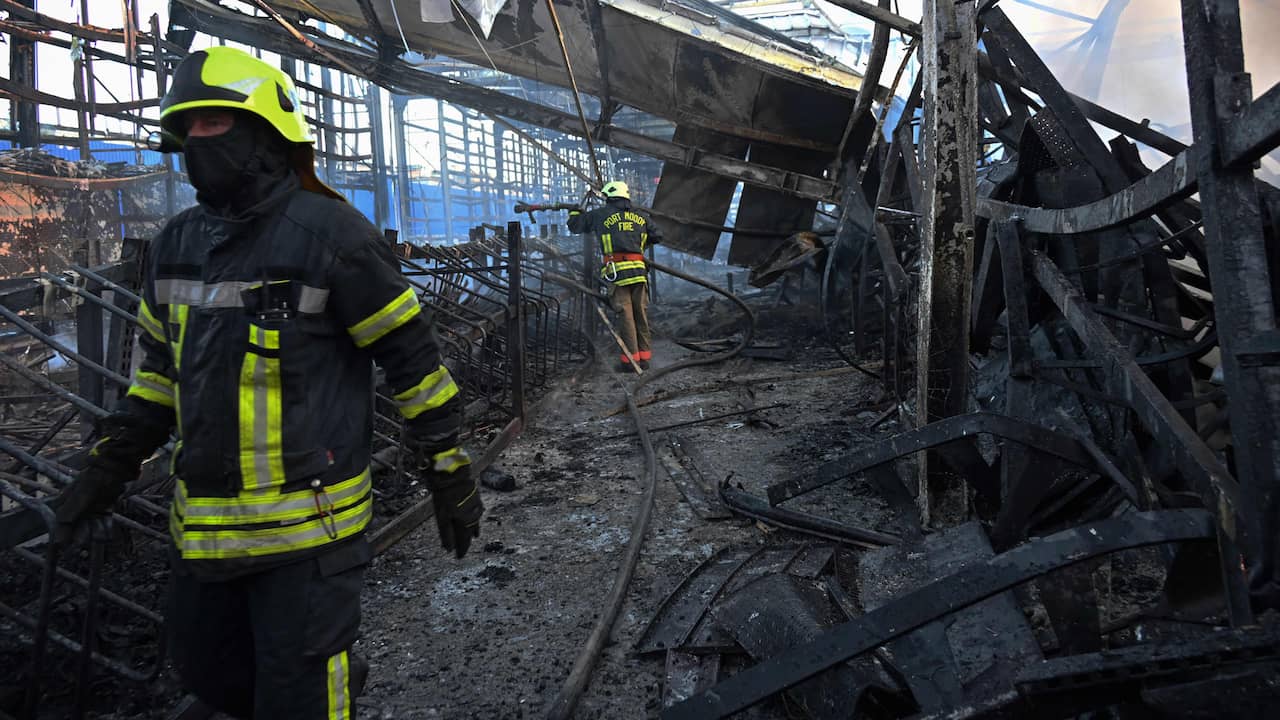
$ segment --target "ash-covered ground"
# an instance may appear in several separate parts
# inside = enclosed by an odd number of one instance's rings
[[[598,342],[603,358],[539,401],[532,410],[533,425],[499,458],[498,467],[516,477],[517,490],[505,493],[484,489],[487,510],[478,547],[461,562],[441,552],[433,523],[426,524],[375,561],[369,574],[361,652],[371,659],[372,675],[363,705],[374,718],[519,718],[543,716],[565,679],[608,594],[644,492],[644,458],[629,414],[614,414],[622,398],[619,383],[635,379],[612,372],[613,348]],[[657,393],[668,399],[641,408],[644,424],[655,427],[701,419],[750,407],[779,407],[652,434],[658,452],[674,435],[695,445],[707,466],[698,469],[717,481],[732,474],[734,483],[761,494],[768,483],[797,475],[897,425],[890,420],[875,432],[866,429],[884,408],[878,384],[853,370],[824,373],[845,366],[822,342],[816,328],[786,307],[762,311],[756,336],[758,344],[781,344],[794,351],[790,362],[742,359],[678,371],[638,394],[641,401]],[[743,519],[707,521],[698,517],[660,466],[655,507],[636,573],[614,631],[576,713],[579,718],[646,718],[661,711],[663,659],[634,657],[633,644],[662,600],[700,563],[725,546],[776,542],[782,533]],[[658,336],[655,369],[694,354],[670,341],[672,336],[708,339],[696,330],[731,326],[734,313],[726,303],[702,300],[655,307]],[[835,516],[874,530],[901,532],[896,516],[871,489],[853,483],[798,501],[794,507]],[[762,717],[786,717],[780,706],[762,708]]]

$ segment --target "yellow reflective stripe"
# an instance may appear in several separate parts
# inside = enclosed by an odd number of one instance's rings
[[[646,265],[644,261],[635,260],[633,261],[623,261],[615,262],[614,265],[619,271],[636,269],[639,270],[646,270]]]
[[[144,298],[140,304],[138,316],[138,325],[142,328],[154,339],[159,342],[164,343],[166,339],[163,326],[157,319]]]
[[[162,374],[154,373],[140,370],[136,374],[128,390],[127,395],[170,408],[175,408],[175,396],[174,383]]]
[[[175,305],[168,308],[170,321],[178,326],[176,337],[170,344],[172,360],[176,371],[180,369],[185,336],[189,311],[189,307],[184,305]],[[180,388],[175,395],[175,410],[177,421],[178,438],[182,437],[181,393]],[[175,460],[178,454],[174,452]],[[179,378],[181,373],[177,373]]]
[[[459,390],[447,369],[442,364],[437,370],[427,375],[416,385],[394,396],[394,403],[405,418],[412,419],[425,412],[439,407],[458,394]]]
[[[350,720],[350,697],[348,691],[349,661],[345,650],[329,658],[327,665],[328,687],[327,720]]]
[[[366,528],[372,517],[372,497],[345,509],[315,520],[279,527],[243,529],[196,530],[184,527],[175,540],[184,559],[224,559],[254,557],[309,549],[355,535]]]
[[[249,348],[245,353],[239,384],[239,436],[240,466],[243,486],[247,491],[280,485],[285,481],[282,458],[282,409],[280,363],[279,357],[268,357]],[[279,331],[250,325],[251,343],[266,351],[279,350]]]
[[[412,289],[407,289],[382,308],[357,324],[348,328],[348,332],[358,347],[366,347],[407,322],[420,313],[418,300]]]
[[[186,523],[192,525],[241,525],[271,522],[283,523],[309,520],[317,516],[317,492],[311,489],[282,493],[276,488],[242,492],[233,498],[211,497],[188,498],[185,484],[180,478],[174,496],[174,504],[180,507]],[[343,509],[353,502],[363,499],[372,492],[371,472],[367,469],[360,475],[323,488],[324,496],[319,499],[323,508]]]
[[[171,504],[169,516],[169,527],[170,535],[174,542],[176,547],[181,548],[182,546],[184,533],[180,509],[175,495],[175,502]]]
[[[611,233],[602,233],[600,237],[603,249],[603,253],[606,255],[613,253],[613,246],[611,237]]]
[[[470,464],[471,460],[466,450],[459,446],[437,454],[432,457],[433,463],[433,470],[437,472],[452,473],[460,468]]]
[[[640,275],[640,276],[622,279],[618,280],[613,283],[616,286],[623,286],[647,282],[645,275]]]
[[[640,243],[641,251],[643,252],[647,243],[648,239],[648,232],[642,232],[640,236]]]

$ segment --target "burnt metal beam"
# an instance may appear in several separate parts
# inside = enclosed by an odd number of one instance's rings
[[[921,37],[924,33],[922,24],[914,22],[864,0],[828,0],[833,4],[848,10],[860,16],[888,26],[912,37]]]
[[[1031,666],[1018,675],[1016,682],[1019,692],[1029,695],[1087,688],[1093,692],[1100,686],[1117,683],[1128,683],[1198,669],[1217,670],[1225,665],[1263,661],[1280,655],[1280,627],[1250,627],[1240,629],[1212,632],[1204,636],[1173,642],[1153,642],[1098,652],[1055,658]]]
[[[199,30],[257,47],[270,48],[325,67],[335,67],[334,58],[361,70],[361,76],[401,94],[433,97],[486,113],[551,129],[575,137],[584,138],[584,131],[576,115],[485,88],[415,69],[401,62],[382,62],[370,51],[331,39],[315,38],[314,43],[324,49],[323,54],[295,42],[275,25],[196,0],[176,0],[190,9],[199,22]],[[695,146],[680,145],[610,125],[600,133],[611,146],[804,198],[827,201],[837,197],[835,183],[826,179],[744,161],[729,156],[705,152]],[[812,148],[833,151],[828,145]],[[769,137],[771,141],[788,139]]]
[[[1078,438],[1028,422],[1003,415],[978,412],[953,417],[902,433],[824,464],[800,477],[770,485],[767,489],[768,502],[775,505],[828,484],[875,468],[911,454],[980,434],[990,434],[1065,460],[1075,465],[1106,474],[1135,501],[1140,497],[1129,481],[1106,463],[1100,462],[1099,455]]]
[[[719,496],[726,505],[739,514],[800,533],[828,539],[843,544],[849,544],[865,548],[872,548],[898,544],[902,540],[899,536],[844,524],[820,516],[773,507],[756,495],[722,482],[719,488]]]
[[[974,238],[977,142],[977,42],[974,4],[957,4],[949,0],[928,0],[924,3],[923,70],[925,163],[921,237],[922,267],[917,323],[917,415],[920,425],[962,413],[967,409],[969,381],[969,332]],[[923,524],[928,525],[937,509],[954,520],[964,511],[963,486],[932,470],[935,461],[925,460],[920,463],[918,502]]]
[[[1204,504],[1214,512],[1219,528],[1219,541],[1224,586],[1228,589],[1229,611],[1233,624],[1239,625],[1252,617],[1241,583],[1238,544],[1243,538],[1238,526],[1240,519],[1246,517],[1240,487],[1223,464],[1141,368],[1128,349],[1109,331],[1078,290],[1052,261],[1038,251],[1029,251],[1032,271],[1041,287],[1059,309],[1069,325],[1101,363],[1106,380],[1104,391],[1125,401],[1145,428],[1172,453],[1177,467],[1194,485]]]
[[[36,43],[32,40],[11,35],[9,39],[10,50],[9,67],[13,82],[27,88],[37,88],[37,56]],[[10,116],[17,131],[17,145],[21,147],[38,147],[40,143],[40,135],[37,104],[25,96],[11,95],[12,107]],[[36,0],[22,0],[13,4],[19,8],[26,7],[34,10]]]
[[[1074,235],[1111,228],[1141,219],[1190,196],[1196,189],[1197,167],[1194,150],[1188,150],[1179,154],[1155,171],[1120,191],[1084,205],[1070,208],[1039,208],[981,198],[977,202],[977,215],[995,221],[1020,220],[1024,229],[1031,232],[1060,235]]]
[[[1280,83],[1250,102],[1246,102],[1222,122],[1219,155],[1222,166],[1250,165],[1259,158],[1280,145]]]
[[[90,107],[87,102],[63,98],[35,90],[33,85],[25,85],[16,75],[14,79],[0,78],[0,95],[12,99],[20,104],[31,103],[79,111],[87,111]],[[155,98],[138,101],[115,103],[97,103],[93,112],[141,124],[157,124],[157,122],[131,113],[130,111],[159,105],[160,99]]]
[[[1277,329],[1259,199],[1251,166],[1231,166],[1231,130],[1255,119],[1251,113],[1252,87],[1245,69],[1238,0],[1182,0],[1184,42],[1194,140],[1204,159],[1198,169],[1206,248],[1211,279],[1236,463],[1245,502],[1251,583],[1256,599],[1267,605],[1280,608],[1280,440],[1277,436],[1277,421],[1280,417],[1280,367],[1273,364],[1247,368],[1241,361],[1242,346]],[[1258,106],[1258,112],[1276,115],[1274,94]]]
[[[907,634],[924,625],[1052,571],[1107,554],[1131,548],[1212,538],[1215,530],[1211,515],[1201,510],[1174,510],[1158,512],[1137,513],[1072,529],[1032,541],[918,589],[849,622],[836,626],[812,641],[796,647],[737,674],[707,691],[671,707],[660,716],[665,720],[701,720],[724,717],[747,708],[839,664]]]

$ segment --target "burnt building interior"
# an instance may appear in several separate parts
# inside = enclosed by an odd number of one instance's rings
[[[370,718],[1275,718],[1280,710],[1280,171],[1280,56],[1268,38],[1280,24],[1280,8],[1265,0],[357,0],[0,0],[7,120],[0,120],[0,462],[0,718],[203,718],[216,717],[174,682],[163,654],[170,446],[155,454],[104,523],[71,547],[51,540],[60,493],[75,479],[96,425],[129,387],[147,242],[171,216],[196,201],[180,157],[153,151],[160,99],[185,55],[219,43],[252,51],[292,75],[316,139],[317,173],[381,229],[411,287],[436,315],[448,365],[466,402],[464,434],[488,506],[477,545],[462,561],[437,551],[429,493],[399,462],[404,428],[385,394],[376,406],[372,547],[359,649],[372,667],[357,713]],[[648,371],[614,372],[620,341],[599,287],[599,243],[565,229],[566,209],[609,180],[625,180],[665,232],[649,259],[655,359]]]

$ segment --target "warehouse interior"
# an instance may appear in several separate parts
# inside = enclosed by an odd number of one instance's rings
[[[92,536],[54,543],[55,510],[136,368],[142,272],[150,240],[195,198],[181,153],[158,152],[160,102],[185,56],[219,44],[242,48],[291,75],[315,139],[316,174],[379,229],[421,305],[434,313],[447,366],[465,402],[463,436],[487,507],[476,544],[462,560],[438,551],[430,492],[401,462],[405,428],[385,387],[375,405],[372,545],[357,649],[371,665],[355,714],[372,718],[1270,718],[1280,701],[1280,64],[1280,6],[1258,0],[0,0],[0,291],[0,718],[221,719],[182,688],[164,654],[171,446],[157,453]],[[617,373],[617,315],[601,293],[601,243],[567,230],[567,206],[585,206],[609,182],[621,180],[664,232],[647,257],[655,358],[649,369]]]

